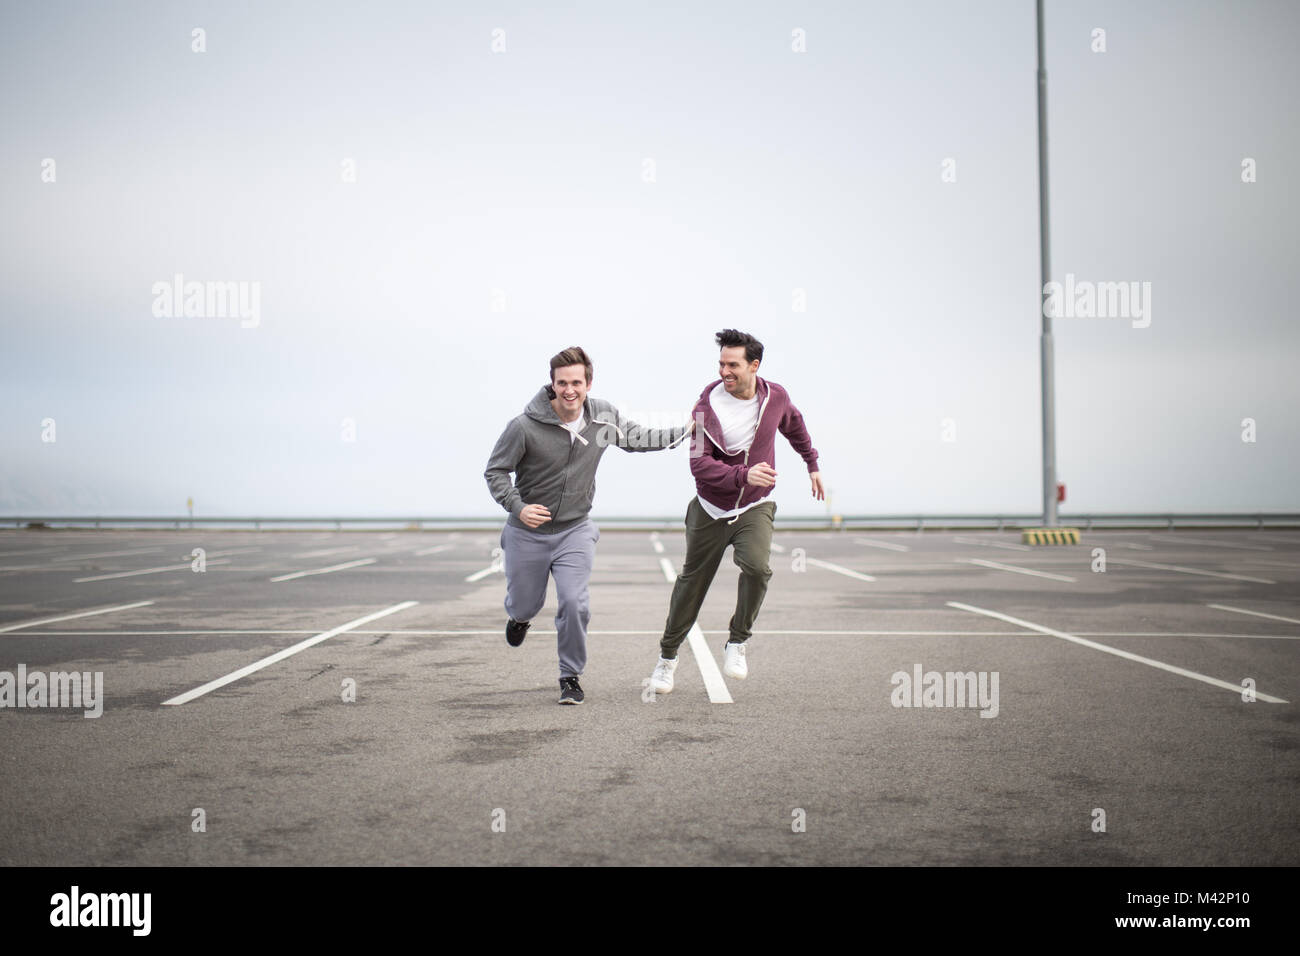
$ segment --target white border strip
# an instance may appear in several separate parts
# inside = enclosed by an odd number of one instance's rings
[[[726,684],[701,630],[697,623],[693,623],[687,635],[687,641],[702,676],[710,702],[717,704],[727,704],[734,703]],[[661,568],[668,583],[675,584],[677,575],[669,558],[664,557],[659,559]]]
[[[9,632],[21,629],[45,624],[97,615],[146,606],[154,604],[152,600],[130,603],[129,604],[81,612],[36,620],[24,623],[13,624],[0,627],[0,633]]]
[[[28,632],[20,637],[106,636],[110,637],[235,635],[314,634],[315,629],[234,629],[213,628],[201,630],[107,630],[79,631],[61,630]],[[1035,636],[1022,630],[1012,632],[998,631],[881,631],[859,630],[754,630],[754,635],[825,636],[949,636],[972,637],[1030,637]],[[1300,635],[1271,634],[1153,632],[1078,632],[1076,636],[1134,638],[1232,638],[1266,640],[1300,640]],[[500,630],[355,629],[352,634],[382,634],[416,636],[471,636],[500,635]],[[640,636],[662,634],[662,630],[601,630],[589,630],[589,635]],[[722,635],[730,633],[725,630],[701,630],[704,635]],[[534,630],[529,633],[554,636],[555,630]]]
[[[235,681],[339,634],[346,632],[377,619],[406,609],[417,604],[417,601],[406,601],[380,611],[362,617],[298,643],[222,677],[163,702],[163,706],[181,705]]]
[[[1052,636],[1196,680],[1240,694],[1244,688],[1239,684],[1235,684],[1122,650],[996,612],[958,602],[948,601],[949,606],[995,618]],[[1283,699],[1256,691],[1255,696],[1259,700],[1271,703],[1290,703]]]

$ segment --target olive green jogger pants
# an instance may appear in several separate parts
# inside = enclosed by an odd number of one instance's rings
[[[733,560],[740,569],[735,612],[729,624],[729,641],[743,643],[751,636],[753,624],[761,607],[772,572],[769,561],[776,503],[765,501],[747,510],[732,522],[730,518],[711,519],[695,497],[691,499],[685,518],[687,546],[682,569],[675,582],[661,646],[661,657],[675,659],[680,646],[694,623],[727,547],[733,546]]]

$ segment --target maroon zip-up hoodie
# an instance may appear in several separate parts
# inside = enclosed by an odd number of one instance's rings
[[[767,497],[774,486],[762,487],[748,484],[746,480],[751,463],[765,462],[775,468],[775,440],[778,430],[803,459],[810,473],[818,471],[818,453],[813,446],[802,416],[782,386],[757,376],[756,391],[759,403],[758,424],[753,442],[747,451],[729,455],[724,447],[720,424],[708,398],[721,379],[716,379],[705,388],[691,413],[697,425],[690,452],[690,466],[700,496],[722,510],[730,511]]]

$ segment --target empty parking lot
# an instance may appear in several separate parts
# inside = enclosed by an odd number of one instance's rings
[[[0,863],[23,864],[802,864],[1293,865],[1300,861],[1296,703],[1300,693],[1300,530],[1091,531],[1078,546],[1028,547],[1012,532],[776,532],[771,585],[750,646],[750,678],[740,683],[718,675],[737,571],[725,560],[668,697],[643,695],[685,540],[680,530],[603,532],[592,582],[586,705],[557,707],[553,591],[522,648],[507,647],[495,532],[0,531],[0,672],[102,674],[102,715],[88,719],[82,706],[0,708]]]

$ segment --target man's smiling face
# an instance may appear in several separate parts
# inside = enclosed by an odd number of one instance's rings
[[[577,364],[552,369],[552,386],[557,396],[552,403],[557,413],[562,419],[570,421],[577,417],[585,401],[590,385],[586,378],[584,365]]]
[[[747,362],[746,357],[746,350],[744,346],[733,346],[721,348],[719,363],[719,374],[727,392],[737,398],[751,398],[755,387],[759,361]]]

